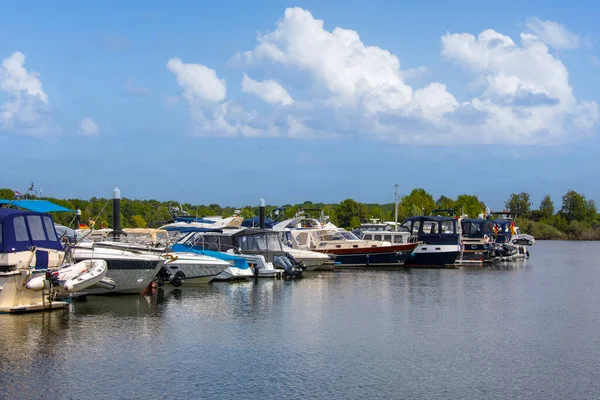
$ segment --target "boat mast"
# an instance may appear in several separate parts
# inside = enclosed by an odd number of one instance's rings
[[[397,194],[398,184],[395,184],[395,203],[394,201],[395,207],[395,220],[394,231],[397,231],[398,217],[398,201]]]

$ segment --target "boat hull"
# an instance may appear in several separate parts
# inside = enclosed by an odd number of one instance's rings
[[[241,269],[236,267],[232,267],[230,266],[214,278],[213,280],[218,281],[242,280],[243,280],[254,276],[250,268],[245,269]]]
[[[95,258],[106,260],[108,266],[106,277],[114,281],[115,287],[111,289],[96,287],[88,288],[78,293],[91,295],[115,293],[124,294],[139,294],[150,284],[164,263],[164,259],[146,259],[110,258],[97,253]],[[74,257],[77,262],[92,258],[88,252],[74,252]]]
[[[417,244],[408,244],[404,245],[398,245],[375,247],[353,248],[345,248],[321,250],[313,250],[325,254],[336,254],[336,265],[340,267],[361,266],[383,266],[387,267],[394,266],[401,266],[408,258],[410,254],[417,246]]]
[[[185,277],[183,281],[185,284],[205,284],[210,282],[225,270],[229,266],[219,265],[215,265],[203,263],[170,262],[165,264],[170,273],[174,274],[181,270]]]
[[[450,264],[454,264],[457,259],[460,255],[460,249],[458,245],[446,245],[424,244],[418,246],[405,261],[405,265],[408,267],[422,267],[439,268]]]
[[[48,301],[48,292],[44,290],[37,291],[31,290],[26,288],[26,284],[31,277],[30,271],[24,270],[19,270],[15,271],[5,272],[0,273],[0,313],[21,313],[66,308],[68,303],[61,301]]]

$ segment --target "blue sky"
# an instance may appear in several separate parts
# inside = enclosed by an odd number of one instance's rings
[[[49,196],[83,198],[109,196],[117,185],[126,197],[235,205],[254,204],[263,196],[270,205],[308,201],[336,202],[349,197],[366,202],[393,202],[393,184],[398,183],[401,194],[421,186],[435,196],[474,193],[493,208],[500,208],[511,192],[528,191],[536,207],[545,193],[556,201],[570,188],[600,201],[600,188],[592,184],[598,175],[600,66],[598,6],[591,2],[504,2],[486,5],[480,2],[298,2],[104,2],[4,2],[0,20],[0,140],[4,170],[0,186],[23,190],[32,180]]]

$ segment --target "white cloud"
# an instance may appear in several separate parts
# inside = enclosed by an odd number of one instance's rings
[[[447,33],[441,37],[441,55],[443,61],[451,61],[465,68],[472,77],[471,82],[463,82],[469,97],[459,101],[449,90],[446,84],[433,81],[421,87],[413,87],[406,81],[417,77],[422,79],[429,68],[423,67],[402,70],[399,57],[384,49],[363,43],[357,32],[339,27],[330,31],[308,11],[298,8],[288,8],[273,31],[258,36],[256,46],[251,50],[239,53],[232,58],[233,64],[239,66],[249,65],[267,76],[278,76],[276,81],[257,82],[244,75],[242,90],[259,96],[268,103],[281,105],[289,95],[283,88],[290,81],[297,90],[287,107],[274,109],[268,118],[290,137],[308,139],[360,135],[397,143],[426,144],[466,144],[551,145],[594,133],[600,119],[597,102],[577,100],[569,81],[569,71],[558,57],[550,52],[547,43],[558,48],[574,47],[576,36],[560,25],[534,19],[528,20],[530,29],[538,34],[522,33],[518,44],[510,37],[489,29],[475,35],[468,33]],[[251,119],[261,120],[254,111]],[[460,82],[452,82],[452,87],[457,87]],[[272,90],[266,90],[269,82]]]
[[[79,125],[80,133],[85,136],[97,136],[99,133],[99,128],[95,122],[89,117],[84,117],[81,121]]]
[[[183,91],[184,98],[189,102],[195,102],[199,101],[217,103],[226,99],[226,81],[219,79],[215,71],[201,64],[189,63],[184,63],[178,58],[172,58],[167,62],[167,67],[176,77],[178,84]]]
[[[284,88],[274,80],[265,80],[261,82],[253,80],[244,72],[241,86],[243,92],[253,94],[257,96],[266,102],[271,104],[290,105],[294,102],[292,98]]]
[[[332,107],[363,107],[371,113],[387,110],[398,110],[412,99],[412,88],[403,82],[398,58],[389,52],[380,48],[363,44],[357,32],[336,27],[331,33],[324,29],[322,20],[315,19],[310,12],[299,8],[288,8],[285,12],[283,19],[278,22],[275,31],[258,37],[259,44],[253,50],[238,54],[235,58],[239,61],[256,64],[264,62],[277,63],[290,68],[296,68],[308,73],[315,83],[315,87]]]
[[[574,49],[579,47],[580,43],[580,36],[569,31],[566,26],[553,21],[546,20],[546,21],[541,20],[536,17],[532,17],[527,19],[525,23],[528,29],[532,31],[537,36],[545,43],[556,49]]]
[[[578,102],[569,83],[567,69],[561,61],[550,54],[548,47],[534,35],[522,33],[520,47],[510,38],[491,30],[486,30],[476,37],[469,34],[445,34],[442,39],[442,56],[458,62],[473,73],[482,93],[466,104],[485,117],[479,128],[488,131],[485,141],[494,142],[500,139],[517,144],[553,144],[563,142],[570,136],[589,134],[598,121],[598,108],[596,102]]]
[[[49,131],[43,115],[48,105],[48,97],[42,88],[42,83],[39,74],[27,71],[24,66],[25,62],[25,55],[20,52],[15,52],[9,57],[3,60],[0,66],[0,91],[7,94],[7,102],[0,105],[0,131],[10,132],[22,135],[42,135]]]
[[[226,101],[226,81],[218,77],[215,71],[201,64],[187,64],[176,58],[171,58],[167,64],[167,68],[176,76],[178,84],[183,91],[182,96],[187,103],[192,121],[193,121],[192,134],[198,136],[213,136],[232,137],[236,136],[257,137],[274,137],[279,136],[279,129],[273,122],[261,120],[255,112],[247,112],[232,101]],[[174,101],[168,101],[169,105],[174,105]],[[272,91],[273,85],[267,85]],[[263,83],[253,81],[259,85]]]

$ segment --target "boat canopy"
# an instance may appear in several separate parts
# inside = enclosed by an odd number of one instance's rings
[[[466,218],[461,220],[461,227],[463,236],[471,238],[483,238],[485,234],[489,236],[493,234],[493,230],[494,222],[490,220],[485,219],[468,219]]]
[[[28,210],[42,213],[55,212],[74,212],[74,211],[51,202],[46,200],[10,200],[0,199],[0,205],[9,205]]]
[[[51,216],[48,214],[5,208],[0,208],[0,252],[6,253],[24,251],[28,251],[35,247],[59,250],[63,250],[63,247],[58,238]]]
[[[260,221],[259,217],[255,217],[248,219],[243,219],[245,220],[241,223],[242,227],[259,227],[260,225]],[[265,227],[270,229],[277,223],[274,221],[270,218],[266,218],[265,221]]]

